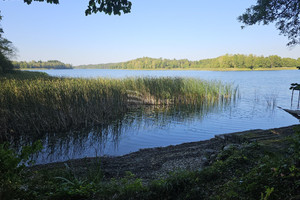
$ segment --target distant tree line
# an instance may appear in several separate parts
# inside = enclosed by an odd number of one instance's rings
[[[41,68],[46,69],[71,69],[73,68],[72,65],[68,64],[66,64],[57,60],[50,60],[45,62],[41,61],[32,61],[28,62],[22,61],[18,62],[16,61],[12,61],[12,63],[15,69],[37,69]]]
[[[89,64],[85,65],[73,66],[74,68],[81,69],[112,69],[113,66],[119,65],[122,63],[108,63],[104,64]]]
[[[196,61],[190,61],[186,59],[177,60],[175,59],[164,59],[160,58],[158,59],[146,57],[140,58],[126,62],[106,64],[92,65],[79,66],[76,68],[90,68],[123,69],[187,69],[192,68],[196,69],[200,68],[205,69],[227,69],[231,68],[236,69],[247,69],[270,68],[279,68],[284,67],[293,68],[300,67],[300,58],[296,59],[288,58],[282,58],[276,55],[265,57],[264,56],[246,55],[237,54],[233,55],[226,54],[226,55],[211,59],[207,59]]]

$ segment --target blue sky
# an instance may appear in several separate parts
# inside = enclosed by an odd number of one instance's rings
[[[237,21],[237,17],[244,12],[246,8],[255,3],[255,0],[216,0],[212,1],[196,0],[132,0],[133,5],[131,14],[116,16],[108,16],[101,13],[85,16],[84,12],[89,1],[77,0],[60,0],[60,5],[53,5],[45,3],[34,2],[30,5],[25,4],[22,0],[8,0],[0,2],[0,9],[3,16],[2,26],[5,32],[5,37],[14,43],[18,50],[18,57],[14,60],[50,60],[54,59],[75,65],[104,63],[125,61],[145,56],[157,58],[182,59],[196,60],[220,56],[227,53],[232,54],[236,53],[262,55],[266,56],[273,55],[295,58],[300,57],[300,47],[286,48],[287,38],[280,35],[273,24],[266,26],[255,26],[247,27],[243,30],[240,28],[242,24]]]

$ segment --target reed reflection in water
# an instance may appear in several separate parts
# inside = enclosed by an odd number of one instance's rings
[[[176,135],[168,131],[170,127],[188,123],[199,122],[209,114],[221,112],[235,102],[228,100],[226,101],[217,101],[211,104],[202,105],[170,106],[145,106],[131,107],[126,113],[122,113],[122,118],[112,120],[109,124],[101,125],[79,131],[70,131],[67,133],[62,133],[48,134],[44,137],[36,138],[41,140],[45,149],[36,156],[37,164],[61,161],[86,157],[94,157],[106,155],[110,156],[123,155],[146,147],[161,146],[165,146],[173,144],[178,139]],[[185,137],[184,132],[181,137]]]

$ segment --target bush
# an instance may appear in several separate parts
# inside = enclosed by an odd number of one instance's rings
[[[13,66],[10,60],[8,60],[0,51],[0,74],[3,73],[5,73],[13,69]]]
[[[7,143],[0,144],[0,200],[12,199],[16,199],[20,197],[25,198],[30,191],[26,191],[26,186],[24,177],[26,176],[26,166],[32,164],[33,162],[31,158],[31,155],[41,150],[42,148],[41,142],[37,142],[30,146],[24,146],[20,152],[18,153],[9,147],[9,144]]]

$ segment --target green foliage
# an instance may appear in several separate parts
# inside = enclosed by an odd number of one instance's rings
[[[265,196],[262,192],[261,195],[261,200],[265,200],[269,199],[270,196],[274,190],[274,188],[267,188],[265,194]]]
[[[0,52],[0,74],[6,73],[12,70],[13,68],[13,66],[10,60],[6,57]]]
[[[292,158],[296,166],[300,167],[300,130],[297,130],[297,131],[294,137],[291,138],[292,145],[291,146],[289,150],[290,150],[290,154],[292,155],[291,160]]]
[[[0,199],[6,200],[7,199],[17,199],[17,197],[23,197],[27,196],[30,192],[26,191],[25,183],[26,184],[24,177],[26,170],[25,166],[33,163],[33,160],[31,159],[31,155],[41,150],[42,146],[39,141],[30,146],[24,146],[19,153],[10,148],[8,143],[4,143],[0,144]]]
[[[4,39],[3,35],[4,31],[3,30],[0,26],[0,54],[1,54],[7,58],[13,55],[14,53],[14,47],[13,47],[11,42],[5,38]],[[1,11],[0,13],[0,21],[2,20]]]
[[[299,30],[300,23],[299,19],[300,9],[300,2],[297,0],[257,0],[256,4],[247,9],[243,15],[239,16],[238,20],[246,25],[250,25],[259,24],[267,25],[271,23],[275,23],[277,28],[280,32],[280,34],[287,36],[290,41],[286,44],[289,46],[293,45],[300,44],[300,28]]]
[[[284,67],[289,68],[295,68],[300,66],[300,60],[289,58],[282,58],[275,55],[267,57],[251,55],[242,55],[238,54],[232,55],[226,54],[226,55],[211,59],[207,59],[196,61],[190,61],[186,59],[178,60],[148,58],[149,57],[140,58],[126,62],[94,65],[88,65],[78,66],[75,68],[90,68],[113,69],[221,69],[219,70],[226,69],[271,69]]]
[[[5,73],[9,71],[13,68],[13,66],[9,59],[9,57],[13,56],[15,52],[15,50],[11,42],[2,36],[4,32],[0,25],[0,74]],[[0,13],[0,22],[2,19],[2,17]]]
[[[85,14],[88,15],[93,14],[91,13],[103,12],[110,15],[112,14],[117,15],[121,15],[121,12],[125,13],[123,14],[130,13],[132,4],[129,0],[89,0],[88,8],[86,9]],[[25,3],[30,4],[34,1],[45,2],[53,4],[59,4],[59,0],[24,0]]]
[[[236,165],[235,170],[242,172],[239,176],[229,179],[221,188],[221,194],[217,196],[222,199],[238,198],[239,199],[258,199],[260,194],[262,199],[289,199],[299,194],[298,192],[300,188],[300,173],[299,156],[299,145],[300,138],[299,136],[299,131],[292,140],[291,149],[289,155],[278,155],[266,152],[265,154],[261,154],[255,159],[249,158],[249,155],[242,154],[243,158],[245,156],[250,162],[246,165],[244,169]],[[241,154],[240,150],[229,157],[226,162],[230,160],[236,153]],[[257,152],[250,151],[254,154]]]
[[[85,12],[86,15],[90,15],[92,13],[103,12],[110,15],[112,14],[117,15],[121,15],[121,10],[124,14],[129,13],[130,13],[132,4],[129,0],[89,0],[89,4],[88,7]]]
[[[41,61],[33,61],[29,62],[21,61],[20,62],[14,61],[12,63],[15,69],[37,69],[41,68],[46,69],[71,69],[73,68],[72,65],[63,63],[59,61],[55,60],[50,60],[45,62]]]
[[[60,187],[57,188],[57,189],[53,195],[51,195],[53,199],[82,199],[87,198],[97,191],[95,189],[95,182],[87,182],[87,180],[80,180],[75,178],[72,180],[62,177],[56,177],[56,179],[60,179],[61,181]]]
[[[62,177],[56,177],[54,178],[59,180],[57,183],[51,182],[55,185],[52,192],[47,195],[50,199],[97,199],[143,199],[146,188],[142,183],[141,179],[137,179],[132,173],[128,172],[123,178],[119,179],[111,179],[110,181],[106,181],[101,178],[97,179],[93,178],[88,179],[83,177],[79,178],[74,174],[70,176],[68,174],[68,178]],[[38,198],[45,198],[45,195],[42,195]]]

